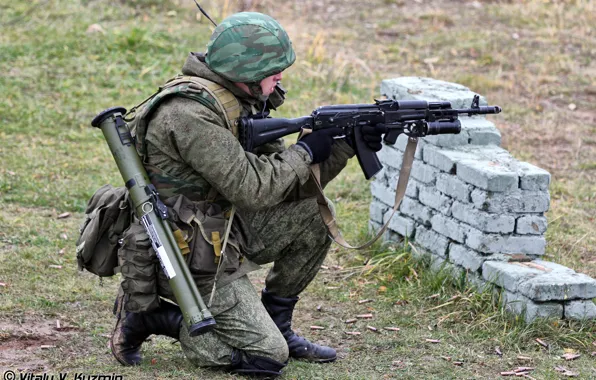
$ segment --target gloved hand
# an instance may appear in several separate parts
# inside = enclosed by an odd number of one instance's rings
[[[374,125],[368,125],[361,128],[363,138],[367,146],[372,150],[376,152],[380,151],[382,148],[382,135],[387,132],[387,127],[383,124],[376,124]]]
[[[319,163],[326,160],[331,155],[331,148],[334,141],[333,137],[336,136],[345,134],[342,128],[327,128],[329,129],[316,130],[302,137],[296,144],[302,147],[310,154],[313,164]]]

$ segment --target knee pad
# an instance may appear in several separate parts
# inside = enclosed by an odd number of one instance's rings
[[[283,363],[277,361],[269,358],[255,355],[250,355],[242,350],[235,350],[232,352],[231,359],[232,363],[230,369],[230,373],[254,377],[267,378],[271,378],[279,376],[282,374],[281,370],[286,366],[287,362]]]

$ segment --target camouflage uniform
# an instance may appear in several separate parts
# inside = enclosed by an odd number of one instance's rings
[[[228,201],[238,207],[237,217],[234,221],[243,234],[252,238],[244,253],[245,257],[258,264],[275,263],[266,280],[266,288],[281,296],[296,296],[309,284],[319,270],[331,242],[319,214],[309,174],[310,157],[300,147],[294,146],[284,149],[282,143],[272,144],[261,149],[278,152],[260,155],[245,152],[235,137],[227,130],[222,118],[209,109],[192,100],[181,98],[173,98],[160,106],[149,125],[147,136],[148,162],[177,177],[200,185],[206,195],[213,185],[219,194],[217,202]],[[216,330],[194,338],[189,337],[184,326],[180,338],[183,348],[189,359],[201,366],[228,365],[231,351],[235,347],[283,362],[287,359],[287,345],[256,295],[255,289],[245,276],[217,290],[214,304],[210,309],[217,321]],[[214,74],[195,54],[190,54],[181,73],[205,78],[223,85],[237,96],[243,107],[245,115],[260,104],[230,82]],[[334,144],[332,156],[321,165],[322,181],[326,184],[342,170],[353,151],[344,141]],[[212,284],[212,279],[199,284],[201,292],[207,299]],[[220,284],[227,284],[226,278],[222,278]]]
[[[245,152],[236,137],[228,130],[224,117],[211,106],[206,102],[176,96],[163,100],[152,115],[147,127],[144,143],[146,167],[162,198],[168,203],[182,195],[192,202],[204,202],[214,192],[218,195],[212,202],[222,208],[222,216],[234,205],[237,209],[232,231],[241,248],[242,257],[237,265],[222,273],[210,311],[218,322],[214,330],[196,337],[190,337],[184,323],[179,338],[186,356],[199,366],[230,366],[234,349],[284,363],[288,357],[288,345],[258,297],[246,274],[258,267],[253,264],[275,263],[266,278],[266,290],[280,297],[295,297],[306,288],[318,272],[331,242],[319,213],[309,169],[311,157],[301,146],[293,145],[286,149],[282,140],[258,148],[253,152]],[[181,70],[183,75],[203,78],[223,86],[237,98],[242,108],[241,116],[248,116],[265,108],[264,98],[251,96],[232,83],[254,80],[254,73],[246,71],[246,81],[230,77],[227,70],[233,71],[238,54],[255,58],[254,67],[264,77],[273,75],[257,65],[269,54],[271,60],[285,60],[287,68],[294,60],[293,49],[284,49],[285,57],[267,52],[257,32],[240,37],[250,39],[241,45],[233,45],[217,51],[211,44],[220,37],[221,23],[212,36],[207,57],[192,52]],[[323,187],[342,170],[355,151],[342,139],[334,144],[330,158],[321,163],[321,180]],[[194,278],[207,303],[214,279],[212,272]],[[188,262],[192,272],[194,261],[204,270],[204,263],[213,263],[213,254],[195,250]],[[157,290],[161,296],[174,299],[164,274],[160,273],[157,280]],[[209,62],[218,68],[217,73],[208,68]],[[274,26],[263,23],[263,27],[276,31]],[[243,15],[233,19],[243,25]],[[255,83],[263,79],[257,79],[249,88],[253,91]],[[228,30],[239,31],[227,25]]]

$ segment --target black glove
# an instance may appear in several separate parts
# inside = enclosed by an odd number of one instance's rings
[[[382,147],[382,135],[387,132],[387,127],[383,124],[376,124],[374,125],[369,125],[361,127],[362,135],[363,139],[368,147],[375,152],[381,151]]]
[[[319,163],[326,160],[331,155],[331,148],[334,141],[333,137],[336,136],[345,134],[342,128],[329,128],[327,129],[317,130],[302,137],[296,144],[301,146],[310,154],[313,164]]]

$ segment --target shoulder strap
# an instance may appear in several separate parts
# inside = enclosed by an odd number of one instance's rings
[[[136,147],[139,154],[143,158],[146,154],[145,137],[147,132],[148,124],[151,116],[157,107],[163,100],[173,96],[180,96],[195,100],[209,108],[224,118],[226,124],[226,128],[232,132],[238,138],[238,120],[240,116],[241,108],[240,104],[236,97],[226,88],[214,82],[198,77],[180,75],[171,79],[155,93],[150,96],[141,103],[130,110],[126,116],[126,120],[129,124],[131,131],[135,137]]]
[[[370,247],[386,230],[392,218],[399,207],[406,191],[417,145],[418,139],[410,137],[408,141],[397,185],[396,186],[396,192],[393,210],[389,218],[378,232],[376,236],[362,245],[356,247],[349,244],[342,236],[334,216],[330,208],[324,195],[322,187],[320,183],[320,169],[318,164],[311,165],[311,176],[317,185],[317,201],[320,213],[327,228],[330,236],[335,242],[343,247],[360,250]]]
[[[241,105],[235,96],[227,89],[221,85],[203,78],[191,76],[177,76],[168,82],[162,89],[166,89],[183,84],[189,84],[185,91],[198,91],[196,92],[206,91],[211,97],[217,109],[224,117],[228,129],[236,136],[238,136],[238,127],[237,123],[240,116]]]

